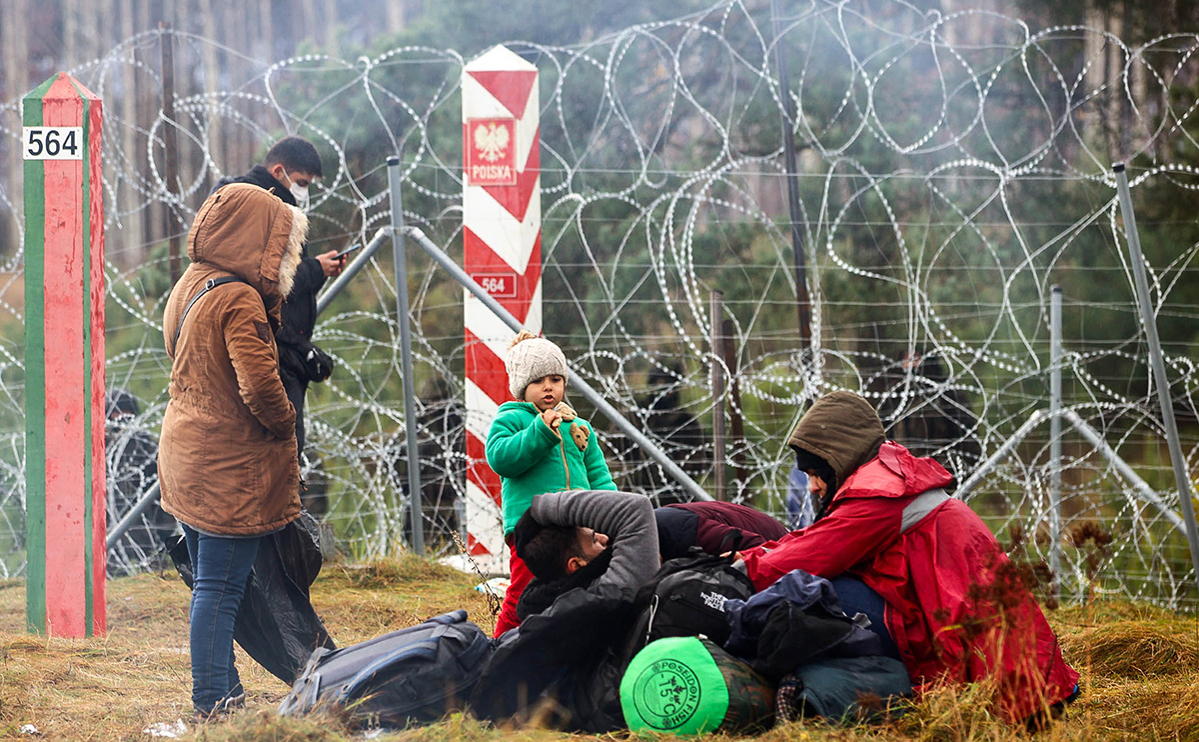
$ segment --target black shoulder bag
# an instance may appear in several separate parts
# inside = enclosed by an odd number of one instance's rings
[[[323,382],[330,376],[334,367],[334,359],[314,344],[306,337],[284,325],[275,333],[280,359],[280,365],[283,370],[295,378],[308,382]]]
[[[244,279],[234,276],[226,276],[207,280],[204,285],[191,299],[184,308],[180,318],[172,340],[172,353],[177,350],[177,345],[183,323],[188,313],[194,304],[204,295],[216,287],[222,285],[234,282],[240,282],[245,283]]]

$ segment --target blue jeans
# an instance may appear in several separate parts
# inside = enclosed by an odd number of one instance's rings
[[[192,696],[194,709],[208,713],[223,699],[243,693],[240,678],[234,664],[233,639],[235,622],[261,538],[224,538],[202,534],[183,524],[183,529],[194,576],[190,615],[190,646],[193,687]]]
[[[844,612],[852,618],[856,613],[864,613],[872,624],[867,629],[876,634],[882,643],[883,655],[898,660],[902,659],[885,622],[885,612],[886,604],[882,597],[858,578],[844,575],[830,580],[837,594]]]

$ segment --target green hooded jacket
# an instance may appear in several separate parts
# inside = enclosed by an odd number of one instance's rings
[[[569,433],[570,423],[562,422],[561,436],[542,421],[535,404],[511,401],[501,405],[490,428],[485,447],[487,463],[501,478],[502,510],[505,536],[511,533],[520,517],[529,507],[535,495],[563,490],[617,490],[592,427],[580,417],[572,421],[586,430],[585,446],[581,448]]]

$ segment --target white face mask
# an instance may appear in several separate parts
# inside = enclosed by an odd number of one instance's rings
[[[295,183],[289,174],[284,173],[290,183],[289,190],[293,197],[296,201],[299,208],[305,211],[308,207],[309,192],[307,186],[301,186]]]
[[[294,183],[289,188],[289,190],[297,202],[300,209],[307,209],[308,205],[309,195],[308,187],[302,187]]]

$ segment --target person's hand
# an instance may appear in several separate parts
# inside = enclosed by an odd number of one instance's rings
[[[331,277],[339,275],[345,264],[345,258],[337,258],[338,250],[332,250],[316,256],[316,260],[320,262],[323,272],[326,277]]]
[[[556,432],[557,432],[563,418],[561,413],[555,409],[549,409],[541,412],[541,418],[546,425]]]

